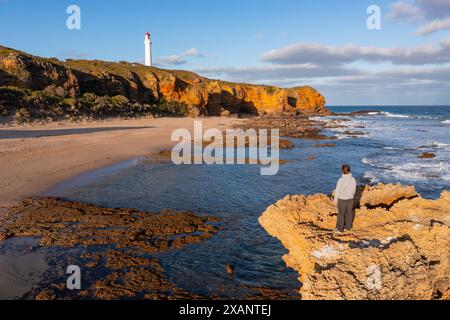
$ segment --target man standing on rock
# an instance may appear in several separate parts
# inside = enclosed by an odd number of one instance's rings
[[[344,230],[351,230],[353,225],[354,217],[354,200],[356,192],[356,181],[353,177],[351,173],[351,169],[349,165],[342,165],[342,171],[343,175],[339,180],[336,188],[334,200],[339,212],[338,216],[336,229],[340,232],[344,232]]]

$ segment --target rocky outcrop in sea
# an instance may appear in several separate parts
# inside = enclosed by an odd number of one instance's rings
[[[450,299],[449,261],[450,255],[450,191],[443,191],[440,199],[434,200],[423,199],[412,187],[380,184],[376,186],[367,186],[360,189],[358,197],[359,208],[356,209],[356,218],[353,230],[340,233],[334,230],[336,224],[337,210],[331,198],[325,194],[288,196],[267,209],[260,218],[260,223],[270,235],[279,239],[289,251],[283,258],[287,265],[299,272],[302,285],[300,292],[303,299],[312,300],[328,299],[332,300],[349,299],[391,299],[395,300],[412,299]]]

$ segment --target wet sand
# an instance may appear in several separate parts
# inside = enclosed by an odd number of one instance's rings
[[[26,197],[38,195],[46,191],[56,184],[85,172],[101,168],[136,157],[147,156],[164,149],[170,148],[173,144],[170,140],[172,131],[179,128],[185,128],[192,131],[195,119],[189,118],[160,118],[158,119],[144,119],[96,121],[77,123],[70,122],[43,124],[34,124],[26,126],[4,126],[0,127],[0,185],[0,209],[14,204]],[[243,120],[224,118],[202,118],[204,129],[213,128],[224,129],[242,123]]]

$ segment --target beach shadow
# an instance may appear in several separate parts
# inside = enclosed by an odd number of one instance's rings
[[[95,128],[82,128],[47,130],[0,130],[0,140],[22,138],[20,139],[29,138],[43,137],[62,136],[80,134],[88,134],[102,132],[108,132],[132,130],[150,129],[154,127],[148,126],[142,126],[138,127],[117,127]]]

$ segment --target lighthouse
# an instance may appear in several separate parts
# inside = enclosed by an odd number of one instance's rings
[[[145,65],[148,66],[152,66],[152,50],[151,45],[152,47],[151,37],[149,32],[147,32],[145,36]]]

